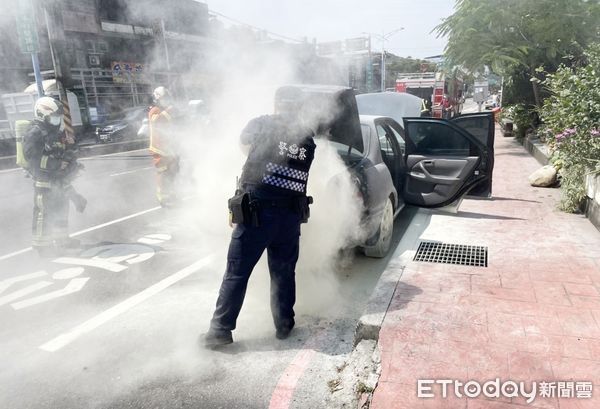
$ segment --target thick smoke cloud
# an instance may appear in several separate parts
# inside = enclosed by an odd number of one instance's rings
[[[227,224],[227,199],[232,196],[245,159],[239,140],[240,133],[249,120],[258,116],[273,113],[275,92],[281,85],[298,83],[303,80],[296,51],[292,47],[258,44],[247,41],[232,42],[225,38],[219,38],[216,47],[206,51],[207,60],[195,62],[199,65],[185,75],[189,77],[196,72],[206,73],[206,67],[219,67],[209,73],[217,87],[213,87],[209,93],[197,96],[206,101],[210,109],[210,124],[201,126],[193,125],[183,131],[182,168],[182,187],[190,195],[195,206],[189,206],[179,212],[179,225],[194,231],[199,250],[213,252],[222,256],[213,275],[213,297],[216,301],[219,283],[225,268],[225,256],[231,232]],[[340,250],[360,240],[362,233],[358,227],[362,210],[355,186],[345,165],[324,135],[318,135],[315,158],[308,183],[308,194],[314,197],[309,223],[302,226],[300,258],[297,267],[297,315],[322,316],[340,303],[337,294],[339,276],[335,271],[340,262]],[[250,287],[245,304],[265,308],[265,317],[253,317],[252,330],[258,333],[271,333],[273,329],[268,310],[268,270],[263,258],[250,278]],[[317,130],[317,124],[338,114],[339,106],[325,106],[304,115],[303,123]],[[247,318],[242,310],[241,323]],[[209,315],[205,319],[208,326]]]
[[[319,65],[313,60],[306,64],[299,57],[300,49],[271,43],[261,44],[254,41],[232,41],[231,32],[221,38],[217,37],[199,59],[195,57],[186,63],[190,68],[172,83],[160,84],[175,89],[184,123],[178,135],[182,165],[179,181],[180,196],[186,199],[181,207],[167,214],[169,219],[175,218],[175,224],[166,221],[160,228],[183,234],[190,239],[199,256],[214,253],[217,258],[201,288],[197,298],[210,299],[214,306],[225,265],[225,257],[231,231],[228,225],[227,199],[233,195],[245,158],[239,143],[240,132],[249,120],[260,115],[273,113],[273,99],[276,89],[285,84],[305,82],[308,76],[319,78]],[[302,226],[300,259],[297,268],[297,312],[299,325],[303,325],[303,317],[323,318],[331,314],[339,303],[339,277],[336,271],[341,249],[359,240],[363,234],[358,227],[362,210],[355,186],[345,165],[323,135],[319,135],[316,154],[308,183],[308,194],[314,197],[309,223]],[[132,367],[116,369],[125,376],[118,382],[121,392],[161,373],[197,373],[199,366],[209,371],[211,362],[192,343],[208,325],[212,311],[202,311],[195,305],[189,308],[191,313],[204,314],[195,317],[196,328],[180,328],[180,333],[169,334],[169,343],[173,352],[156,359],[144,353],[152,349],[141,348],[138,355],[132,352]],[[273,328],[269,311],[269,276],[266,264],[262,259],[251,278],[244,309],[265,312],[251,317],[243,310],[239,328],[243,328],[245,338],[272,336]],[[188,99],[203,99],[210,110],[210,123],[196,122],[185,117]],[[111,206],[118,215],[120,208],[125,208],[130,199],[123,197],[104,204],[90,204],[97,206]],[[148,61],[147,67],[164,65],[163,45],[157,44],[153,61]],[[89,357],[76,357],[79,362],[102,361],[102,348],[91,352]],[[96,188],[93,180],[78,180],[75,185],[84,193]],[[203,91],[180,89],[186,81],[205,84]],[[332,106],[320,109],[321,119],[335,116],[337,108]],[[135,2],[131,2],[130,11],[135,14]],[[243,38],[243,34],[237,33],[235,39]],[[194,303],[194,299],[185,299],[186,303]],[[305,118],[312,126],[311,118]]]

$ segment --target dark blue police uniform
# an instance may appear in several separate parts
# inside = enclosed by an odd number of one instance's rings
[[[227,265],[211,324],[211,332],[228,332],[236,328],[236,321],[242,306],[251,272],[266,248],[271,281],[271,309],[275,326],[278,332],[288,333],[294,325],[295,281],[295,268],[299,253],[299,240],[302,215],[298,203],[306,203],[306,189],[309,171],[314,158],[315,146],[312,130],[290,122],[279,115],[268,115],[251,120],[241,134],[241,143],[251,146],[240,182],[240,188],[249,194],[254,211],[253,222],[236,225],[233,231],[227,258]]]

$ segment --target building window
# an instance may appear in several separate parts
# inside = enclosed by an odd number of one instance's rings
[[[99,0],[99,16],[101,20],[104,20],[123,23],[127,21],[127,12],[126,14],[127,6],[125,0]]]

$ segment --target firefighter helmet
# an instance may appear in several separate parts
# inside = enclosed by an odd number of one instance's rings
[[[163,86],[158,86],[160,87],[155,88],[153,92],[153,95],[154,103],[159,106],[168,106],[170,101],[171,97],[170,91],[167,88]]]
[[[63,104],[59,101],[53,98],[49,97],[40,97],[36,102],[34,108],[34,114],[36,119],[42,122],[55,126],[60,126],[61,122],[64,112]]]

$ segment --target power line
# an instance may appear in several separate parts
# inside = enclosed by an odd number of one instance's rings
[[[237,24],[256,30],[266,33],[272,36],[291,41],[299,43],[304,43],[305,41],[289,37],[279,34],[273,32],[244,22],[231,17],[225,15],[221,13],[211,9],[209,9],[209,13],[211,13],[215,15],[226,19]]]

